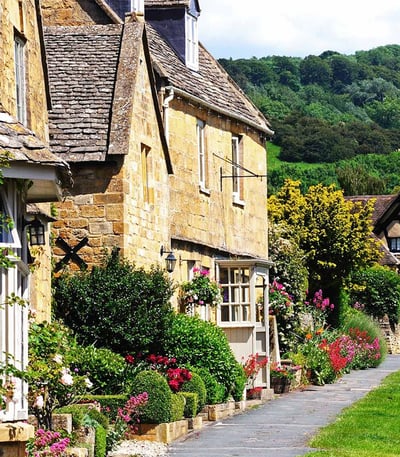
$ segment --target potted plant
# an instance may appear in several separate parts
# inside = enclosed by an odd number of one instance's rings
[[[273,392],[277,394],[288,393],[291,383],[295,376],[295,372],[297,371],[297,367],[293,367],[289,366],[281,365],[275,362],[270,365],[270,380],[271,388],[275,391]]]
[[[246,389],[246,399],[260,399],[261,397],[262,387],[255,387],[254,384],[257,376],[260,370],[265,367],[268,362],[268,357],[260,357],[258,353],[249,355],[243,366],[244,371],[247,378]]]

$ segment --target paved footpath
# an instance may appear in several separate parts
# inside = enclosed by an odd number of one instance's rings
[[[169,456],[204,457],[264,457],[268,456],[281,457],[294,457],[303,455],[311,450],[307,445],[308,440],[317,432],[320,427],[332,422],[343,409],[362,397],[373,388],[378,386],[383,379],[391,373],[400,370],[400,356],[389,355],[385,361],[378,368],[351,372],[334,384],[323,386],[310,386],[305,389],[285,394],[257,408],[234,416],[228,419],[208,425],[199,432],[193,432],[184,439],[173,443],[169,448]]]

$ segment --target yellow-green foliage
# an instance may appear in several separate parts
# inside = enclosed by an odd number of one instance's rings
[[[373,201],[363,204],[353,202],[344,198],[342,191],[336,190],[334,186],[324,186],[320,184],[310,187],[306,195],[301,193],[299,181],[286,180],[285,184],[277,194],[270,197],[268,201],[268,209],[270,221],[275,224],[279,224],[288,238],[296,241],[305,254],[307,267],[309,271],[310,279],[317,282],[324,278],[329,278],[333,282],[339,282],[353,270],[370,264],[379,259],[378,243],[371,238]]]

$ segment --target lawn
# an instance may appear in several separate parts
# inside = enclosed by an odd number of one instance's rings
[[[400,453],[400,371],[387,377],[383,382],[380,387],[372,391],[342,413],[334,423],[321,429],[320,433],[309,443],[311,447],[318,448],[319,451],[308,453],[305,457],[398,457]]]

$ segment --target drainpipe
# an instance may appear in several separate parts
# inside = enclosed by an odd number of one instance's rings
[[[168,92],[168,94],[165,98],[162,105],[163,109],[164,119],[164,125],[165,137],[168,145],[169,143],[169,112],[168,114],[169,107],[169,103],[173,100],[174,96],[174,90],[172,86],[165,87]]]

